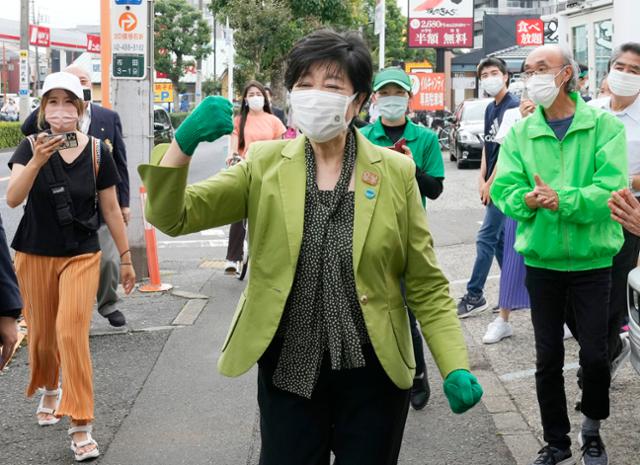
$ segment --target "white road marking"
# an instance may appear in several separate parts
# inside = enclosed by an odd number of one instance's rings
[[[10,178],[10,176],[6,176],[8,177],[0,177],[0,182],[8,181]]]
[[[478,225],[482,225],[483,223],[483,221],[478,221],[476,222]]]
[[[530,370],[525,370],[509,373],[499,376],[500,381],[512,381],[516,380],[530,377],[535,375],[535,369],[528,369]],[[565,372],[571,370],[577,369],[579,366],[579,362],[572,362],[574,363],[565,364],[564,369]]]
[[[162,249],[167,248],[194,248],[217,247],[227,247],[228,243],[228,239],[217,239],[213,240],[191,240],[169,241],[158,241],[158,248]]]
[[[228,236],[227,235],[223,229],[215,228],[216,229],[212,229],[201,231],[200,234],[204,236],[214,236],[223,238]]]
[[[469,281],[468,277],[467,279],[462,279],[451,281],[450,282],[451,285],[461,284],[465,284]],[[501,278],[500,277],[500,275],[491,275],[487,277],[487,280],[492,280]]]

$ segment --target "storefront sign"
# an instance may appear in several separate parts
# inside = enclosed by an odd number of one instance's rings
[[[146,3],[128,0],[115,0],[111,7],[111,13],[112,23],[111,27],[112,43],[112,78],[127,79],[144,79],[146,75],[148,33],[147,35],[148,17],[148,7]]]
[[[101,51],[101,45],[100,36],[98,35],[87,34],[87,52],[92,53],[99,54]]]
[[[452,79],[452,89],[476,89],[476,77],[460,76],[454,76]]]
[[[524,19],[516,21],[516,41],[518,46],[539,46],[544,44],[544,22],[540,19]]]
[[[408,29],[408,47],[429,48],[473,48],[473,0],[409,0]]]
[[[154,103],[162,103],[173,102],[173,87],[172,83],[168,82],[169,83],[161,82],[157,82],[153,84],[154,88]]]
[[[409,73],[412,84],[412,90],[411,109],[415,111],[422,110],[429,111],[444,110],[445,77],[445,73]]]
[[[32,45],[42,47],[50,47],[50,40],[51,36],[50,32],[50,28],[42,26],[29,25],[29,44]]]

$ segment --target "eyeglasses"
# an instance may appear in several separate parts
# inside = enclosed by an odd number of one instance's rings
[[[569,65],[560,65],[562,66],[558,66],[550,67],[545,70],[539,70],[521,73],[521,75],[522,79],[526,81],[530,78],[535,75],[539,75],[552,74],[547,71],[554,69],[559,69],[557,68],[564,69],[564,68]],[[556,75],[559,74],[558,72]]]

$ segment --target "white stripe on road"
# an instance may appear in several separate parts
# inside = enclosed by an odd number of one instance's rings
[[[216,228],[217,229],[212,229],[201,231],[200,234],[204,236],[214,236],[223,238],[227,236],[226,235],[225,230]]]
[[[535,369],[528,369],[530,370],[525,370],[509,373],[499,376],[500,381],[512,381],[516,380],[530,377],[535,375]],[[564,369],[565,372],[570,370],[577,369],[579,365],[578,361],[573,363],[565,364]]]
[[[158,248],[162,249],[167,248],[188,248],[192,247],[196,248],[213,247],[227,247],[228,243],[228,239],[218,239],[214,240],[192,240],[170,241],[158,241]]]
[[[0,177],[0,182],[8,181],[10,178],[10,176],[6,176],[8,177]]]
[[[468,279],[460,279],[458,280],[450,281],[450,284],[453,285],[461,284],[465,284],[470,280]],[[500,277],[500,275],[491,275],[487,277],[487,280],[492,280],[499,279]]]

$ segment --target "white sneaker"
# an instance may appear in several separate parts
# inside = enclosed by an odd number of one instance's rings
[[[487,344],[491,344],[496,343],[500,341],[505,338],[509,337],[513,335],[512,327],[510,323],[505,321],[500,315],[495,320],[488,325],[487,330],[483,338],[483,343]]]
[[[234,275],[237,273],[238,267],[237,262],[233,261],[227,261],[225,267],[224,271],[226,275]]]
[[[563,339],[566,340],[574,337],[574,336],[569,328],[565,323],[564,325],[564,332]]]

